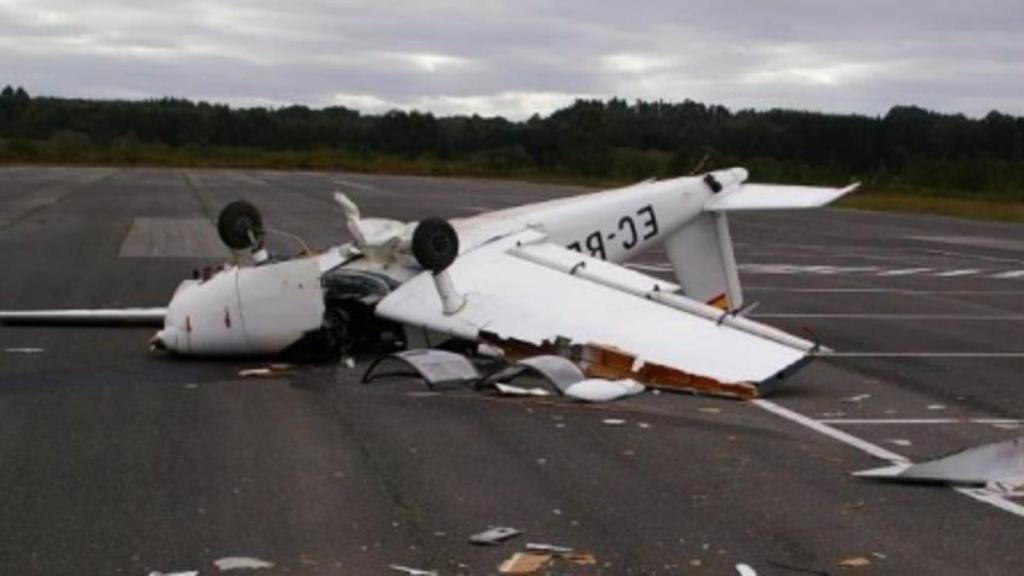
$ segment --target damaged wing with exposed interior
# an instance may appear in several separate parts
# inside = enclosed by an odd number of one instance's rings
[[[462,254],[445,272],[465,300],[459,307],[445,309],[430,272],[425,272],[401,286],[377,304],[376,314],[421,329],[498,346],[511,360],[544,353],[564,355],[578,362],[590,378],[631,379],[650,387],[742,398],[758,397],[811,358],[816,344],[677,294],[676,286],[631,270],[551,244],[542,232],[528,230],[494,240]]]

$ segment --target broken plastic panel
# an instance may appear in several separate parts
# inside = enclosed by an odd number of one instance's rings
[[[451,352],[433,349],[417,349],[397,352],[377,358],[369,366],[363,376],[362,382],[367,383],[378,378],[410,376],[422,378],[431,390],[436,384],[463,383],[479,380],[480,375],[475,366],[464,356]],[[389,371],[375,372],[380,366],[389,363],[393,364],[397,363],[400,367]]]
[[[1013,439],[966,449],[941,458],[916,464],[901,464],[880,468],[856,472],[855,476],[893,481],[998,487],[1016,489],[1024,487],[1024,436]]]
[[[544,379],[557,391],[564,394],[569,387],[585,379],[583,372],[577,365],[567,358],[555,355],[538,355],[521,359],[496,373],[489,375],[482,380],[481,384],[494,381],[509,383],[526,374],[534,374]]]

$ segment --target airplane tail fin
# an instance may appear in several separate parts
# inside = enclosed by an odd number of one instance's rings
[[[729,311],[739,310],[744,305],[744,301],[727,220],[727,212],[756,210],[813,208],[823,206],[857,189],[860,183],[841,188],[754,184],[745,183],[746,170],[735,168],[728,170],[709,173],[703,180],[715,192],[705,205],[702,214],[665,239],[664,247],[683,291],[687,296]]]

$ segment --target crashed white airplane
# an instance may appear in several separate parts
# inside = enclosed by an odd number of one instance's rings
[[[541,354],[559,354],[576,362],[588,377],[635,380],[648,386],[744,398],[761,395],[813,357],[817,344],[747,319],[726,216],[731,211],[819,207],[855,190],[856,184],[842,189],[748,184],[746,169],[733,168],[699,176],[649,182],[583,196],[554,200],[450,221],[430,217],[417,223],[361,217],[358,208],[344,195],[336,194],[354,241],[318,254],[274,262],[262,247],[263,227],[259,213],[245,201],[232,203],[221,212],[217,227],[224,242],[252,262],[248,265],[230,264],[207,278],[184,280],[165,309],[0,311],[5,323],[160,323],[162,327],[151,340],[152,347],[180,354],[205,356],[275,354],[314,344],[337,352],[395,331],[407,347],[424,347],[455,339],[485,344],[512,359]],[[656,245],[663,245],[679,284],[647,276],[619,265]]]

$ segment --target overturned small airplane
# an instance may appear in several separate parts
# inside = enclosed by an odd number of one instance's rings
[[[812,358],[820,345],[748,319],[726,217],[732,211],[820,207],[856,189],[856,184],[841,189],[747,183],[747,170],[734,168],[697,176],[647,182],[583,196],[553,200],[450,221],[432,217],[413,223],[361,217],[358,207],[341,192],[335,195],[354,241],[322,252],[278,261],[263,248],[264,226],[255,207],[241,200],[225,206],[217,222],[221,238],[239,257],[210,276],[183,280],[165,309],[0,311],[0,319],[9,324],[154,324],[163,326],[151,340],[151,347],[185,356],[266,355],[313,347],[337,353],[387,337],[406,347],[428,347],[452,340],[479,344],[511,360],[541,354],[556,354],[573,360],[589,378],[632,379],[647,386],[743,398],[762,395]],[[673,266],[678,285],[620,266],[647,249],[661,244]]]

